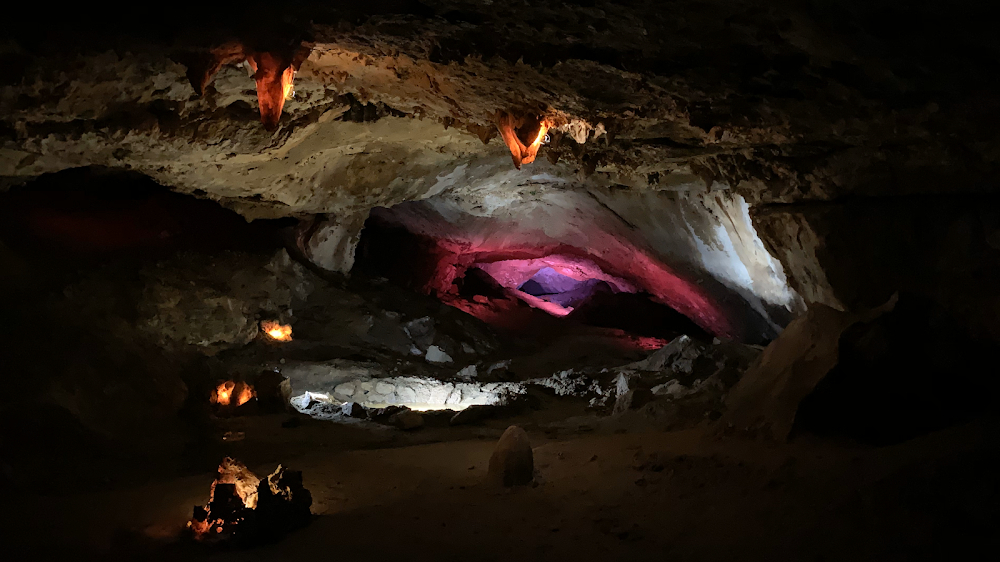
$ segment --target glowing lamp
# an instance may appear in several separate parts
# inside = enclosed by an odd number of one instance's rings
[[[261,323],[261,330],[272,340],[285,342],[292,341],[292,329],[290,325],[282,324],[276,321],[268,320]]]

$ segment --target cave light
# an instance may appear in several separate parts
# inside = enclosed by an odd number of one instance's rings
[[[235,400],[237,406],[243,405],[256,395],[251,385],[244,383],[237,383],[233,381],[226,381],[219,384],[216,389],[211,398],[211,402],[223,406],[228,406]]]
[[[261,328],[266,335],[271,339],[276,341],[287,342],[292,341],[292,329],[290,325],[286,324],[282,324],[277,321],[271,320],[266,320],[261,322]]]
[[[510,150],[515,167],[519,170],[522,164],[531,164],[535,159],[539,149],[547,137],[548,131],[551,125],[547,120],[541,120],[538,124],[539,128],[535,138],[527,147],[518,137],[515,130],[518,121],[509,113],[502,113],[497,116],[497,126],[505,143]]]

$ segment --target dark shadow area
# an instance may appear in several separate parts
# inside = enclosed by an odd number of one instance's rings
[[[711,341],[713,337],[688,318],[668,306],[654,302],[648,294],[613,293],[609,291],[598,291],[569,315],[567,319],[587,325],[619,329],[636,335],[671,339],[682,333],[698,340]]]
[[[794,429],[823,436],[844,438],[871,445],[888,445],[961,423],[995,410],[998,381],[992,374],[999,350],[995,344],[975,340],[941,308],[928,299],[902,294],[895,309],[868,323],[860,323],[850,328],[840,337],[839,363],[800,404]]]
[[[45,175],[0,195],[1,235],[13,247],[19,244],[35,245],[40,249],[80,255],[129,254],[149,257],[151,251],[165,253],[180,251],[216,252],[223,250],[262,250],[278,248],[281,244],[275,233],[278,228],[295,225],[294,220],[248,222],[238,214],[213,202],[174,192],[139,173],[93,167],[83,167]]]
[[[206,392],[197,381],[211,381],[199,354],[160,345],[136,327],[141,316],[153,314],[141,304],[149,300],[152,280],[183,274],[178,264],[210,264],[223,277],[235,274],[230,263],[263,263],[283,245],[283,231],[296,221],[258,221],[251,223],[215,202],[173,192],[138,173],[98,168],[80,168],[43,176],[0,195],[0,250],[3,254],[0,336],[4,369],[13,376],[4,377],[4,392],[0,394],[0,472],[12,470],[19,481],[42,482],[59,473],[61,478],[48,485],[55,494],[86,482],[113,481],[136,464],[151,463],[166,471],[188,462],[190,436],[207,435],[196,416],[181,409],[190,397],[200,402]],[[182,312],[184,303],[166,300],[163,313]],[[170,468],[150,460],[171,453]],[[71,474],[63,475],[65,463],[78,464]]]
[[[167,257],[182,252],[212,254],[222,251],[260,252],[274,250],[283,245],[283,229],[296,225],[295,219],[246,221],[242,216],[212,201],[174,192],[139,173],[93,167],[85,167],[45,175],[0,195],[0,240],[32,266],[46,272],[42,277],[58,282],[66,272],[103,263],[136,262]]]
[[[376,218],[369,218],[366,222],[355,252],[355,263],[351,273],[371,277],[383,277],[389,280],[392,284],[419,292],[433,279],[438,262],[449,254],[439,248],[434,239],[414,234],[402,227],[389,224]]]

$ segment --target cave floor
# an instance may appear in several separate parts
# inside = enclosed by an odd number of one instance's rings
[[[111,490],[70,492],[46,496],[16,496],[3,512],[7,546],[31,559],[42,559],[44,553],[72,555],[74,559],[211,560],[290,560],[314,557],[461,560],[616,560],[670,556],[685,560],[748,560],[912,559],[956,554],[990,540],[985,530],[994,516],[976,511],[977,486],[992,482],[997,450],[988,437],[996,429],[981,423],[959,427],[891,447],[863,448],[805,438],[781,445],[716,438],[699,429],[668,432],[651,430],[640,418],[621,417],[612,424],[593,424],[585,417],[571,417],[558,424],[522,419],[534,446],[536,482],[531,486],[500,491],[483,483],[494,442],[508,419],[473,427],[430,429],[411,433],[314,422],[280,433],[280,416],[261,416],[245,423],[244,461],[260,475],[272,471],[278,455],[287,466],[302,470],[306,487],[312,491],[314,522],[274,544],[245,550],[220,550],[178,539],[193,505],[205,502],[213,473],[165,476]]]

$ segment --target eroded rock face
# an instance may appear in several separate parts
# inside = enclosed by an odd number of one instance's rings
[[[209,502],[204,506],[196,506],[188,527],[195,539],[212,543],[231,541],[244,545],[263,544],[275,541],[290,531],[306,525],[311,519],[312,494],[302,485],[302,472],[286,469],[280,465],[267,478],[259,478],[242,463],[226,456],[219,467],[217,477],[211,484]]]
[[[143,137],[229,139],[225,146],[202,145],[197,153],[223,155],[274,143],[287,147],[291,138],[260,133],[253,81],[244,69],[224,65],[203,98],[197,98],[181,53],[208,50],[235,35],[264,36],[268,25],[276,41],[307,37],[312,50],[295,77],[296,97],[286,104],[282,125],[305,127],[347,112],[339,96],[350,93],[362,103],[381,102],[404,114],[424,116],[495,136],[497,111],[533,112],[550,118],[558,135],[547,151],[603,174],[614,183],[646,187],[723,182],[762,190],[761,200],[788,200],[804,195],[826,197],[854,188],[851,181],[884,163],[899,167],[924,151],[920,146],[892,147],[889,139],[915,139],[956,161],[988,155],[988,148],[978,145],[973,156],[947,150],[948,141],[933,134],[948,129],[982,135],[965,106],[925,100],[897,100],[901,93],[939,88],[961,93],[990,73],[985,68],[933,58],[934,50],[975,49],[991,37],[968,32],[949,49],[950,34],[938,25],[936,37],[924,32],[941,19],[965,21],[966,28],[983,24],[966,10],[929,5],[911,12],[910,25],[887,40],[883,26],[893,16],[860,6],[838,11],[819,7],[770,9],[768,2],[675,4],[666,14],[655,2],[622,5],[598,0],[590,5],[524,6],[501,9],[480,3],[429,0],[419,12],[405,6],[373,8],[372,16],[355,18],[355,8],[302,3],[286,10],[288,25],[251,24],[256,18],[203,9],[200,30],[191,22],[166,23],[162,41],[148,41],[120,54],[110,51],[64,59],[35,57],[30,26],[6,52],[14,72],[0,99],[22,155],[8,154],[6,175],[36,174],[78,156],[80,163],[96,157],[151,168]],[[53,150],[60,134],[74,136],[90,126],[87,147],[65,154]],[[94,38],[81,31],[61,39],[84,38],[94,49],[110,43],[94,25]],[[45,122],[70,124],[60,132],[36,128]],[[115,147],[101,138],[118,132],[125,142]],[[935,69],[924,74],[909,72],[921,63]],[[924,165],[937,170],[948,164],[939,160]],[[136,24],[136,28],[155,28],[157,21]],[[59,43],[48,46],[49,54],[61,52]],[[883,188],[893,191],[915,189],[896,185]]]
[[[470,264],[570,253],[685,314],[711,333],[755,342],[771,338],[807,303],[820,303],[818,315],[873,306],[901,287],[929,295],[995,340],[997,223],[991,198],[997,182],[997,62],[980,54],[996,52],[990,20],[962,6],[925,4],[897,9],[879,2],[792,7],[764,2],[608,2],[507,4],[453,0],[355,5],[296,3],[275,19],[200,6],[199,18],[166,14],[163,21],[135,21],[129,39],[85,18],[61,29],[57,13],[19,29],[0,49],[0,187],[71,167],[92,166],[132,170],[180,191],[219,201],[248,218],[293,217],[305,219],[297,247],[314,265],[331,272],[350,272],[361,227],[373,208],[386,207],[383,217],[431,239],[438,252],[423,284],[444,293]],[[297,289],[255,267],[210,271],[204,262],[193,266],[198,278],[147,273],[139,325],[161,345],[215,350],[241,345],[253,337],[257,314],[286,312]],[[208,86],[192,87],[190,57],[235,38],[248,44],[274,42],[311,49],[295,78],[295,96],[264,129],[254,79],[238,66],[223,66]],[[316,306],[331,310],[306,330],[349,346],[372,345],[406,354],[412,342],[397,314],[364,306],[341,293]],[[515,123],[546,123],[548,138],[517,171],[497,128]],[[463,366],[480,350],[453,337],[414,345],[420,354],[434,346]],[[165,383],[171,409],[180,394],[174,381]],[[77,400],[69,390],[61,402],[74,409]],[[776,370],[795,371],[794,359]]]
[[[354,265],[355,259],[355,249],[357,245],[362,225],[349,221],[343,221],[330,217],[317,217],[300,227],[297,241],[299,248],[310,261],[326,271],[341,273],[348,273]]]

